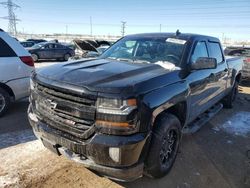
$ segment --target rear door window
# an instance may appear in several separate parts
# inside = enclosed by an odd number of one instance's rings
[[[10,46],[1,38],[0,39],[0,57],[14,57],[18,56],[16,54]]]
[[[223,62],[223,56],[221,48],[219,43],[215,42],[209,42],[209,47],[210,51],[209,56],[213,58],[216,58],[218,64],[219,63]]]
[[[55,48],[58,49],[64,49],[65,47],[59,44],[55,44]]]

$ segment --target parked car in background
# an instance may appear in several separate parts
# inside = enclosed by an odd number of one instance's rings
[[[35,43],[35,44],[43,42],[47,42],[47,40],[41,39],[28,39],[25,41],[31,41]]]
[[[103,53],[103,51],[109,47],[110,47],[111,43],[109,41],[97,40],[73,40],[73,42],[76,47],[75,51],[76,53],[76,54],[73,59],[79,59],[89,57],[97,57]]]
[[[145,174],[151,177],[158,178],[162,177],[168,173],[172,167],[177,155],[183,133],[193,133],[197,131],[224,107],[231,108],[238,92],[238,84],[241,78],[242,60],[236,57],[227,59],[224,55],[219,39],[207,36],[192,34],[181,34],[179,31],[175,33],[153,33],[132,35],[124,37],[108,49],[97,59],[85,59],[69,63],[57,64],[37,71],[32,76],[31,81],[32,89],[30,99],[30,104],[28,112],[30,123],[36,136],[43,142],[44,146],[58,154],[66,155],[67,157],[116,180],[131,181]]]
[[[22,41],[24,42],[20,42],[23,47],[25,48],[29,48],[35,45],[35,42],[31,41]]]
[[[52,59],[63,60],[68,61],[69,58],[75,55],[75,54],[74,50],[66,46],[59,43],[56,43],[47,42],[43,43],[39,43],[28,49],[34,61],[38,61],[40,59]]]
[[[243,63],[242,78],[244,80],[250,80],[250,48],[248,47],[226,47],[224,51],[226,55],[233,56],[238,56],[243,58],[243,59],[244,65]]]
[[[95,51],[90,51],[86,54],[86,58],[91,57],[96,57],[100,56],[103,52],[109,48],[111,46],[101,46],[97,48],[96,47],[97,52]]]
[[[34,68],[34,63],[32,58],[28,52],[24,48],[21,44],[2,30],[0,30],[0,117],[7,111],[9,107],[11,102],[27,97],[29,94],[30,76]]]

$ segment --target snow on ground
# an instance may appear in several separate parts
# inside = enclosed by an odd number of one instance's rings
[[[250,112],[242,111],[240,112],[239,112],[234,115],[221,126],[221,129],[228,133],[235,135],[243,136],[246,137],[249,133],[250,135]]]
[[[120,187],[119,185],[113,182],[106,178],[99,176],[88,170],[81,165],[71,161],[62,156],[60,157],[51,152],[42,145],[41,141],[36,140],[5,148],[0,150],[0,187],[3,188],[10,188],[8,187],[19,188],[23,187],[38,188],[36,187],[45,188],[57,187],[64,188],[70,187],[99,188],[111,188]]]
[[[20,179],[19,169],[22,169],[22,167],[29,163],[37,157],[34,154],[38,153],[44,150],[44,148],[41,143],[37,140],[35,141],[27,142],[26,144],[22,145],[22,144],[10,147],[0,150],[0,161],[1,159],[0,168],[0,187],[20,187],[19,183]],[[1,139],[4,137],[0,137],[0,140],[5,141]],[[33,153],[33,157],[31,157],[32,155]],[[29,167],[28,169],[25,170],[29,170]]]
[[[0,141],[1,139],[0,145],[0,149],[15,145],[21,143],[23,143],[34,140],[37,138],[34,135],[32,130],[31,129],[27,129],[27,130],[18,131],[14,132],[4,133],[5,134],[0,134]]]

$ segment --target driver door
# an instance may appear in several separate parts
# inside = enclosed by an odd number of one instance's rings
[[[204,69],[202,70],[191,70],[187,78],[188,81],[189,79],[190,87],[190,99],[189,104],[190,108],[189,121],[190,123],[192,121],[209,108],[209,102],[214,91],[214,87],[216,86],[214,76],[214,69]],[[190,63],[194,63],[199,57],[209,57],[207,45],[207,41],[197,41],[193,49],[190,60]]]

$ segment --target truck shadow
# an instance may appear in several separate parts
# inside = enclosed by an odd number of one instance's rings
[[[27,112],[28,104],[29,104],[28,99],[26,99],[12,104],[9,110],[4,116],[0,118],[0,141],[1,139],[0,145],[0,149],[23,143],[30,141],[37,139],[36,138],[33,133],[30,125],[29,124],[27,116]]]

